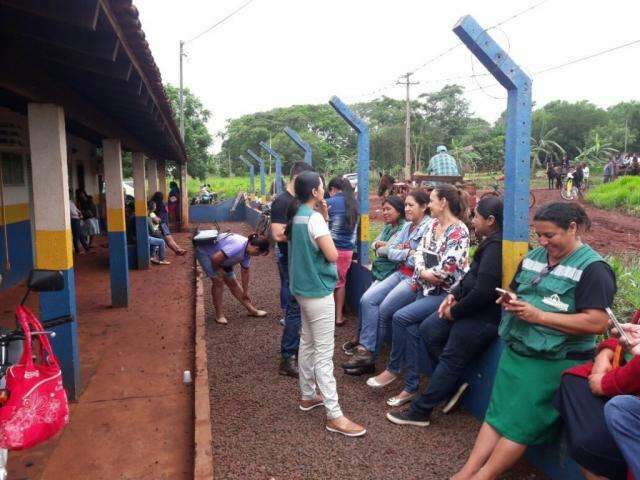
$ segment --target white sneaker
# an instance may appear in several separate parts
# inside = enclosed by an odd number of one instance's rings
[[[452,411],[458,405],[463,394],[465,393],[469,386],[468,382],[463,382],[458,389],[450,399],[445,405],[442,410],[443,413],[446,414]]]

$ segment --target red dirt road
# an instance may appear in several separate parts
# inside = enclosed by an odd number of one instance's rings
[[[622,214],[618,212],[603,210],[592,206],[585,201],[581,201],[587,212],[592,223],[591,230],[583,234],[583,239],[600,253],[609,254],[620,253],[632,251],[640,252],[640,218]],[[530,224],[532,225],[533,216],[537,208],[545,203],[553,201],[562,201],[558,190],[534,189],[533,192],[536,198],[536,203],[530,214]],[[370,196],[370,217],[372,221],[381,221],[380,202],[378,196]]]

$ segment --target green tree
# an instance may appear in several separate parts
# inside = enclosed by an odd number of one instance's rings
[[[206,109],[201,101],[188,89],[184,89],[185,144],[188,159],[187,170],[189,175],[204,180],[213,170],[214,165],[213,156],[209,151],[213,143],[213,138],[208,130],[206,125],[211,115],[210,111]],[[179,123],[179,89],[169,84],[165,84],[165,90],[173,110],[176,123]]]

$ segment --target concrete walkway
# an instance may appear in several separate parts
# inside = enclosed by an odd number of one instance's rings
[[[131,305],[125,309],[110,308],[108,265],[108,249],[101,245],[96,246],[95,253],[76,258],[76,287],[78,298],[81,372],[83,391],[78,402],[71,405],[71,422],[60,436],[34,449],[10,454],[10,479],[48,480],[183,479],[193,478],[193,388],[182,383],[182,370],[193,369],[193,321],[194,287],[193,258],[187,234],[176,234],[176,238],[190,253],[180,258],[168,252],[169,266],[152,266],[149,271],[130,271]],[[6,324],[19,296],[24,290],[20,288],[0,293],[0,309]]]

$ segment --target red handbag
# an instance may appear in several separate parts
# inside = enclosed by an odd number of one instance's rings
[[[32,352],[31,332],[42,332],[43,328],[39,321],[27,307],[19,306],[16,311],[16,317],[25,334],[23,354],[19,362],[8,369],[6,377],[6,387],[9,392],[9,399],[0,409],[0,447],[11,450],[18,450],[30,448],[48,439],[63,429],[69,421],[69,410],[67,397],[62,382],[62,377],[58,360],[54,354],[47,336],[42,334],[37,337],[40,344],[39,362],[34,364]]]

